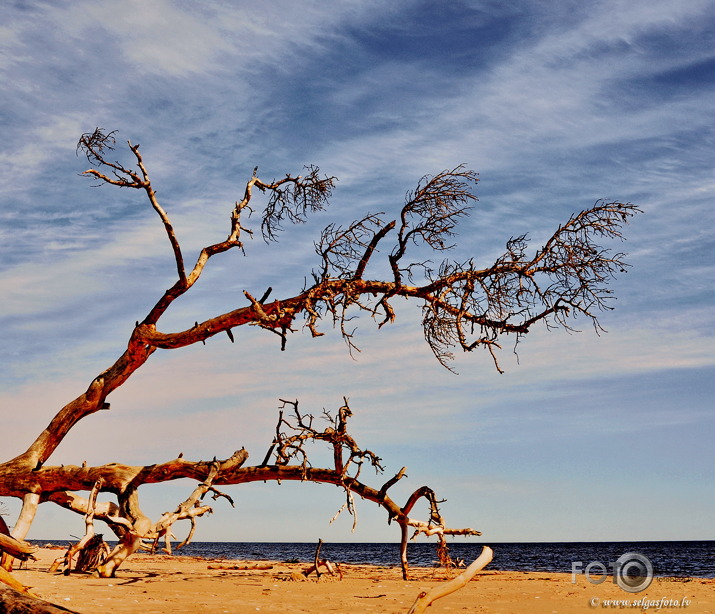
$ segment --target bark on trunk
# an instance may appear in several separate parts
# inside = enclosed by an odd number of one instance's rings
[[[29,590],[30,587],[24,585],[15,578],[11,573],[7,571],[3,568],[0,568],[0,586],[4,584],[18,592],[34,597],[36,596]]]
[[[0,611],[6,614],[79,614],[73,610],[70,610],[61,606],[55,605],[49,602],[20,593],[12,589],[0,585]]]
[[[91,539],[79,553],[75,569],[78,572],[82,572],[86,573],[94,571],[106,558],[110,552],[109,547],[104,541],[102,534],[96,534]]]

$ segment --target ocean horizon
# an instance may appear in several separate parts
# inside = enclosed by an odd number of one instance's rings
[[[486,542],[448,541],[450,556],[455,560],[462,559],[467,565],[478,556],[484,545],[494,549],[494,557],[487,569],[503,571],[572,573],[576,568],[581,574],[590,563],[603,564],[610,572],[614,562],[624,555],[633,553],[646,557],[651,562],[654,577],[686,577],[715,578],[715,540],[668,541],[566,542]],[[317,542],[202,542],[198,541],[174,550],[175,556],[188,556],[212,559],[309,562],[314,559]],[[398,542],[324,542],[321,548],[321,557],[336,562],[350,564],[366,564],[391,567],[400,565]],[[431,567],[437,565],[436,542],[417,542],[408,544],[408,560],[412,567]],[[68,540],[29,540],[39,546],[68,544]]]

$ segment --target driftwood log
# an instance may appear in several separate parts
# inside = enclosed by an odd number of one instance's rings
[[[333,576],[337,575],[341,581],[343,579],[343,575],[341,567],[339,563],[334,563],[326,559],[320,558],[320,552],[323,544],[323,540],[319,539],[314,556],[313,563],[303,571],[303,575],[307,578],[311,573],[315,572],[318,581],[321,579],[322,573],[320,569],[321,567],[325,568],[326,572]]]
[[[53,572],[63,564],[65,576],[71,573],[74,555],[78,554],[77,571],[88,571],[88,567],[96,561],[96,565],[92,567],[91,571],[97,568],[109,552],[101,536],[97,540],[94,528],[94,518],[97,496],[102,483],[101,478],[95,484],[91,490],[87,505],[87,512],[85,516],[85,534],[81,540],[75,544],[70,545],[64,556],[54,561],[49,571]],[[105,557],[100,556],[103,551]]]
[[[20,539],[16,539],[10,536],[10,531],[4,519],[0,515],[0,553],[3,561],[11,561],[15,559],[22,561],[32,558],[32,554],[38,550],[38,547]],[[29,588],[18,581],[10,572],[0,565],[0,586],[4,584],[13,589],[13,592],[19,592],[34,597]]]
[[[61,606],[55,605],[36,597],[26,595],[14,590],[0,583],[0,611],[4,614],[77,614],[74,610],[70,610]]]
[[[13,592],[19,592],[33,598],[37,596],[30,591],[30,587],[26,586],[20,582],[9,572],[0,566],[0,586],[5,585],[13,589]]]
[[[422,614],[433,602],[458,590],[463,587],[481,570],[493,559],[493,552],[490,548],[485,546],[482,551],[479,557],[471,564],[458,576],[437,586],[429,591],[420,593],[408,612],[408,614]]]
[[[25,560],[31,557],[34,552],[39,548],[21,539],[17,539],[11,536],[10,530],[2,516],[0,516],[0,553],[4,557],[10,556],[21,560]]]
[[[37,551],[38,547],[23,540],[19,540],[11,537],[11,536],[0,533],[0,552],[4,552],[13,557],[21,560],[25,560],[31,557],[33,553]]]

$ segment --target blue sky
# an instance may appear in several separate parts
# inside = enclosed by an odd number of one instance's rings
[[[603,198],[636,203],[644,212],[626,229],[627,242],[609,246],[627,252],[632,268],[612,284],[617,299],[601,319],[608,333],[597,336],[586,321],[581,333],[534,331],[518,346],[518,359],[507,344],[500,357],[506,373],[499,376],[486,352],[457,357],[457,377],[439,365],[424,342],[415,308],[400,305],[398,322],[379,331],[366,317],[357,322],[360,353],[353,360],[335,331],[317,340],[298,332],[282,354],[275,336],[251,329],[179,351],[159,352],[111,399],[112,409],[81,422],[54,455],[54,463],[161,462],[183,451],[187,459],[226,457],[243,445],[259,463],[272,437],[279,398],[299,399],[304,410],[336,409],[347,395],[354,411],[353,430],[358,441],[384,458],[388,476],[407,465],[409,478],[393,490],[399,499],[426,483],[447,499],[441,510],[450,525],[480,528],[486,541],[714,539],[713,301],[715,8],[707,1],[499,2],[495,1],[293,2],[6,2],[0,33],[0,295],[0,401],[5,459],[25,449],[59,408],[78,394],[121,353],[134,324],[173,281],[172,254],[159,221],[137,192],[98,187],[79,175],[87,162],[74,154],[77,138],[98,125],[140,145],[154,184],[190,261],[202,246],[226,237],[230,209],[256,164],[267,179],[313,164],[340,179],[329,210],[284,233],[278,245],[252,240],[244,257],[234,252],[214,260],[201,283],[162,322],[162,331],[176,330],[244,303],[243,289],[258,295],[270,284],[277,298],[297,292],[317,260],[311,244],[325,224],[353,220],[372,210],[395,214],[420,177],[464,162],[480,174],[477,207],[461,225],[453,259],[491,262],[509,237],[528,231],[534,248],[572,214]],[[349,518],[327,525],[344,500],[339,490],[327,486],[258,484],[229,489],[238,509],[217,502],[214,515],[199,524],[198,540],[386,541],[399,539],[381,511],[359,503],[356,533]],[[82,530],[81,518],[44,504],[29,537],[59,539]],[[143,490],[144,510],[157,515],[185,498],[191,485],[178,483]]]

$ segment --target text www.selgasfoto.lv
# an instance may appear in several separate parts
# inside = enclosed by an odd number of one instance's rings
[[[662,598],[656,600],[643,597],[643,598],[633,600],[627,599],[602,599],[594,597],[589,600],[589,605],[595,608],[599,607],[604,608],[638,608],[645,610],[651,608],[657,610],[665,608],[681,608],[688,607],[692,601],[687,598],[677,599]]]

